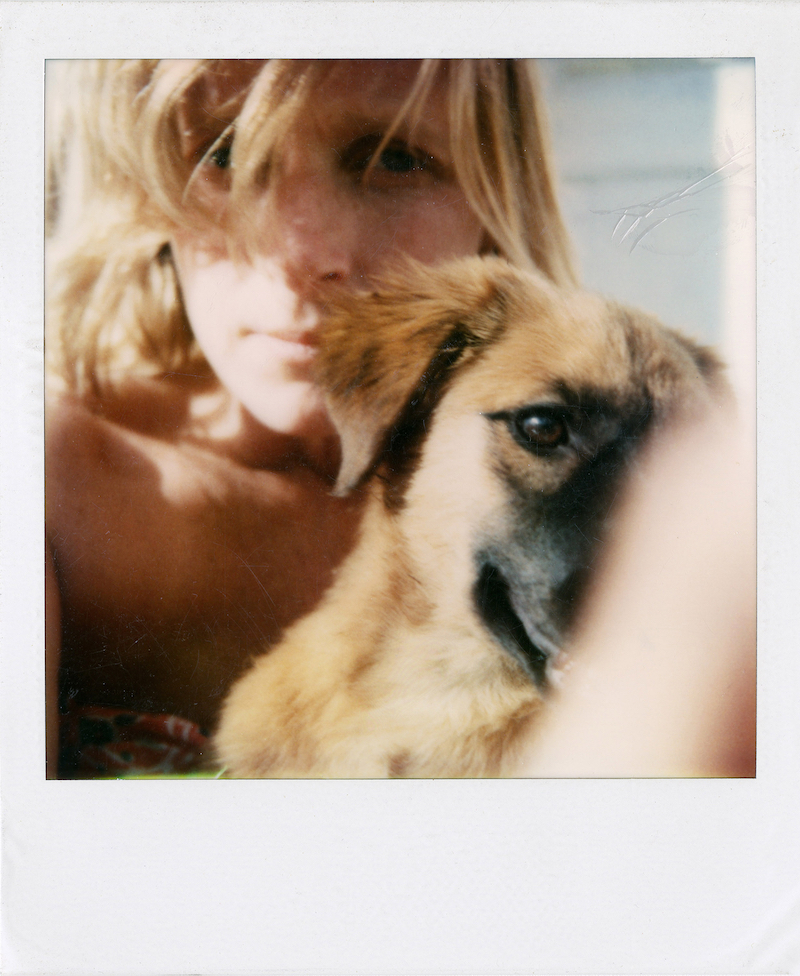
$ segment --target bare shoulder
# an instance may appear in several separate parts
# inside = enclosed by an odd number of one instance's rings
[[[155,440],[173,441],[186,418],[189,392],[179,384],[154,381],[140,381],[127,385],[115,395],[91,400],[48,391],[46,403],[46,452],[49,460],[69,462],[78,459],[83,463],[93,457],[101,457],[110,449],[131,444],[131,433]]]
[[[187,442],[168,428],[158,437],[98,414],[73,398],[51,398],[47,410],[46,465],[46,523],[62,586],[75,601],[94,606],[98,599],[143,615],[183,607],[188,593],[212,606],[221,577],[229,590],[241,584],[243,606],[265,591],[292,616],[307,602],[308,572],[315,578],[314,591],[326,584],[330,568],[349,546],[358,516],[354,503],[332,498],[329,486],[306,470],[285,471],[247,468],[222,455]]]
[[[118,529],[135,514],[138,501],[146,505],[149,524],[183,504],[192,508],[217,496],[226,496],[231,483],[235,481],[234,467],[182,443],[181,436],[185,423],[187,394],[178,387],[164,383],[140,383],[107,400],[89,403],[71,396],[49,395],[46,410],[46,476],[49,502],[48,518],[85,511],[93,519],[110,507],[121,506]]]
[[[52,470],[56,474],[61,466],[75,460],[77,453],[84,457],[99,447],[101,442],[108,433],[107,426],[103,424],[100,418],[78,399],[65,395],[49,393],[46,400],[45,423],[45,447],[49,475]]]
[[[48,534],[61,581],[75,600],[104,598],[116,604],[131,602],[137,593],[144,600],[147,579],[167,601],[186,573],[182,562],[201,557],[209,535],[209,520],[201,517],[213,507],[213,498],[226,495],[224,472],[175,444],[172,438],[152,436],[96,412],[87,405],[70,397],[50,397],[46,412],[46,517]]]
[[[162,452],[157,439],[144,435],[98,412],[76,398],[55,395],[47,398],[45,430],[46,482],[48,505],[48,524],[54,519],[91,507],[96,514],[111,503],[118,492],[124,492],[132,500],[131,490],[154,480],[156,457]]]

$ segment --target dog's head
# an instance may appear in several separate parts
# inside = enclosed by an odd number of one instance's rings
[[[625,472],[645,439],[664,424],[704,411],[725,388],[715,355],[639,312],[585,293],[559,291],[541,275],[519,271],[496,258],[473,258],[430,269],[410,264],[386,279],[380,289],[338,301],[326,327],[319,357],[319,378],[342,441],[343,458],[336,491],[345,494],[372,478],[387,514],[399,523],[416,564],[424,568],[426,585],[442,589],[435,599],[457,592],[463,597],[447,604],[468,609],[537,684],[544,684],[594,561]]]

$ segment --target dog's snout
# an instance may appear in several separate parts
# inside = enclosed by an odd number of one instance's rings
[[[549,656],[538,643],[534,643],[521,619],[514,610],[508,582],[497,566],[487,561],[481,567],[474,586],[473,597],[478,615],[503,648],[514,657],[537,686],[543,686],[546,681],[546,668]]]

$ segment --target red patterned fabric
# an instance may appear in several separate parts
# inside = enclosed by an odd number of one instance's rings
[[[182,774],[200,771],[210,752],[208,735],[196,724],[173,715],[163,714],[146,714],[117,709],[91,706],[79,708],[61,716],[59,776],[63,778],[89,778],[131,775],[149,775]]]

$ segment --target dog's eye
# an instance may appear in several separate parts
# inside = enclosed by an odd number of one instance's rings
[[[551,450],[567,442],[569,435],[569,430],[565,417],[554,409],[538,409],[519,415],[516,419],[516,427],[524,443],[529,444],[534,451],[545,450]]]

